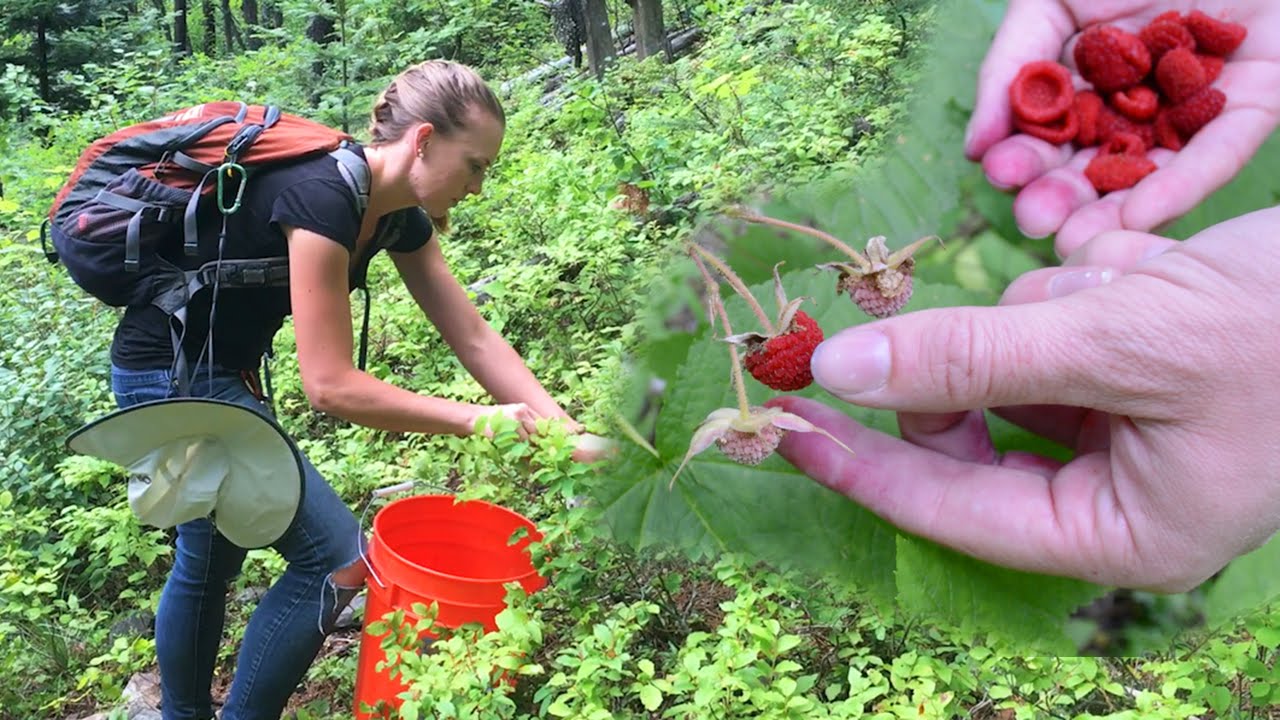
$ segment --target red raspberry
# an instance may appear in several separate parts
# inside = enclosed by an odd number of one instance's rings
[[[1114,134],[1100,149],[1099,154],[1116,155],[1126,155],[1140,157],[1145,157],[1146,146],[1142,138],[1137,135],[1130,133],[1119,132]]]
[[[1177,48],[1166,53],[1156,65],[1155,74],[1156,83],[1170,103],[1177,104],[1190,97],[1209,84],[1208,83],[1204,66],[1193,51],[1185,48]]]
[[[1059,119],[1070,108],[1074,95],[1070,72],[1064,65],[1050,61],[1033,61],[1022,66],[1009,89],[1011,107],[1016,116],[1027,122],[1038,124],[1049,123]]]
[[[1151,69],[1151,54],[1138,36],[1110,25],[1096,25],[1088,28],[1081,34],[1075,46],[1073,54],[1078,69],[1082,77],[1101,93],[1110,93],[1128,88],[1139,83]]]
[[[1169,121],[1169,114],[1167,110],[1161,110],[1157,116],[1154,125],[1155,142],[1160,146],[1175,151],[1179,150],[1184,146],[1184,141],[1177,131]]]
[[[1241,24],[1216,19],[1198,10],[1194,10],[1183,20],[1186,26],[1195,39],[1198,51],[1209,54],[1224,57],[1237,49],[1246,37],[1247,29]]]
[[[1152,119],[1158,110],[1159,98],[1155,90],[1144,85],[1137,85],[1127,90],[1117,91],[1111,95],[1111,106],[1130,119],[1137,121],[1144,121]]]
[[[1089,90],[1084,90],[1076,93],[1072,110],[1077,117],[1078,123],[1078,129],[1075,141],[1080,147],[1087,147],[1095,145],[1100,141],[1099,134],[1099,123],[1104,104],[1100,96]]]
[[[1116,112],[1109,107],[1103,106],[1100,112],[1098,120],[1098,144],[1104,143],[1110,140],[1116,133],[1128,133],[1136,135],[1141,138],[1148,149],[1155,145],[1154,129],[1151,123],[1142,123],[1133,121]]]
[[[1195,49],[1195,40],[1191,33],[1182,23],[1178,13],[1174,10],[1172,19],[1164,15],[1160,16],[1139,32],[1139,36],[1150,53],[1153,62],[1158,62],[1159,58],[1172,49],[1178,48]]]
[[[813,379],[810,367],[810,360],[816,347],[824,340],[823,332],[814,319],[803,311],[797,311],[788,330],[748,349],[743,361],[744,366],[755,379],[773,389],[783,391],[795,391],[808,386]]]
[[[1075,138],[1078,130],[1078,118],[1073,110],[1070,109],[1059,119],[1047,124],[1040,124],[1027,122],[1015,116],[1014,125],[1017,130],[1054,144],[1062,144],[1070,142]]]
[[[1145,157],[1123,154],[1113,155],[1100,153],[1091,160],[1084,170],[1084,174],[1099,193],[1103,194],[1117,190],[1129,188],[1156,169],[1155,163]]]
[[[729,458],[741,464],[753,466],[761,463],[775,451],[786,431],[773,425],[765,425],[756,433],[746,432],[734,429],[729,429],[715,441],[720,450]]]
[[[1212,83],[1220,75],[1226,61],[1222,57],[1200,53],[1197,53],[1196,57],[1200,61],[1205,72],[1206,79],[1206,83]]]
[[[1182,138],[1188,139],[1220,113],[1225,105],[1226,98],[1223,92],[1214,87],[1205,87],[1194,95],[1180,103],[1168,109],[1168,121]]]

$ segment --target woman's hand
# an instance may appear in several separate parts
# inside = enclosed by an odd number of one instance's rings
[[[572,455],[574,460],[583,463],[593,463],[605,460],[614,456],[617,451],[617,445],[615,441],[594,434],[583,432],[577,436],[576,448]]]
[[[473,429],[481,418],[491,418],[497,416],[502,416],[518,423],[517,432],[522,440],[538,433],[536,423],[541,417],[525,403],[510,403],[494,406],[476,406],[476,411],[473,422]],[[484,433],[486,437],[493,437],[493,431],[491,427],[486,427]]]

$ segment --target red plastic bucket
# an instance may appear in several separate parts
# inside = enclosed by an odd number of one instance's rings
[[[420,619],[410,611],[413,603],[438,604],[437,624],[455,628],[467,623],[481,623],[487,632],[495,629],[495,616],[504,609],[505,583],[517,582],[530,594],[547,584],[532,566],[526,546],[542,538],[531,521],[510,510],[479,500],[456,503],[453,495],[424,495],[392,501],[376,514],[368,554],[371,572],[367,581],[368,595],[364,612],[366,628],[362,633],[355,686],[355,712],[360,720],[386,716],[361,711],[362,706],[376,707],[380,701],[398,709],[400,702],[396,697],[406,686],[390,676],[392,670],[376,671],[377,664],[387,658],[380,645],[383,636],[371,636],[366,627],[393,610],[404,610],[407,624]],[[516,543],[508,545],[512,533],[523,526],[529,534]]]

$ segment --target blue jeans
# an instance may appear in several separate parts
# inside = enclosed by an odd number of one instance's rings
[[[289,563],[285,572],[261,599],[245,631],[230,691],[220,716],[224,720],[278,720],[290,696],[314,660],[335,617],[358,589],[336,587],[331,574],[359,561],[363,532],[353,513],[306,459],[304,500],[293,527],[272,546]],[[223,630],[229,584],[239,572],[248,552],[225,539],[207,518],[178,525],[174,565],[161,594],[156,619],[156,648],[162,687],[162,717],[166,720],[203,720],[214,717],[211,682]],[[173,395],[169,370],[134,371],[112,367],[112,389],[120,408]],[[193,381],[191,395],[238,403],[270,417],[268,410],[252,393],[237,372],[215,370],[211,383],[202,369]]]

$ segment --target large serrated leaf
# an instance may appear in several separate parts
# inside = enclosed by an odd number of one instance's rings
[[[625,464],[625,480],[618,478],[613,487],[628,486],[603,499],[616,538],[640,546],[663,542],[699,556],[709,550],[744,553],[785,569],[798,570],[864,590],[876,603],[898,602],[905,610],[919,612],[1042,651],[1066,650],[1063,621],[1070,610],[1100,593],[1094,586],[997,568],[913,538],[906,545],[902,534],[860,506],[813,483],[776,455],[755,468],[737,465],[712,448],[693,458],[670,491],[667,486],[696,428],[713,409],[736,406],[736,394],[729,380],[729,350],[724,342],[706,335],[696,339],[671,386],[656,429],[660,459],[634,453]],[[798,268],[781,276],[789,298],[808,297],[803,307],[829,334],[871,320],[846,297],[836,295],[834,273]],[[989,303],[988,295],[951,286],[919,282],[908,309]],[[813,386],[799,393],[839,408],[870,427],[893,433],[897,427],[893,413],[850,407]],[[725,304],[735,333],[756,328],[755,317],[743,299],[731,295]],[[1006,424],[993,426],[999,446],[1022,449],[1031,445],[1025,433]],[[750,404],[758,404],[776,394],[748,377],[745,382]],[[768,312],[773,310],[771,281],[748,288]]]
[[[1228,566],[1207,594],[1205,608],[1210,624],[1220,624],[1240,615],[1276,601],[1280,596],[1280,578],[1275,570],[1280,564],[1280,536],[1275,536],[1260,548],[1237,559]]]
[[[991,565],[915,537],[900,534],[897,547],[898,599],[904,611],[935,617],[945,617],[966,630],[992,634],[1017,643],[1020,651],[1056,654],[1072,654],[1075,648],[1066,634],[1064,620],[1071,612],[1099,595],[1102,588],[1079,581],[1015,571]]]

